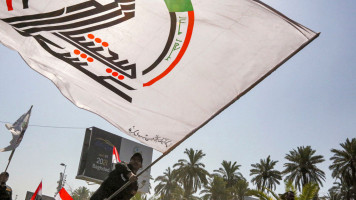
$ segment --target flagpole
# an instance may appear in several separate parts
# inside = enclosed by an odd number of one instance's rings
[[[8,163],[6,168],[5,171],[6,172],[12,159],[14,153],[16,149],[14,149],[10,155]]]
[[[9,160],[6,168],[5,171],[6,172],[13,157],[15,151],[18,145],[19,145],[26,130],[28,125],[28,120],[27,123],[24,128],[23,124],[22,126],[21,130],[22,129],[19,137],[16,142],[17,143],[14,150],[12,152],[9,158]],[[17,121],[19,120],[24,116],[29,114],[31,111],[33,107],[33,106],[32,104],[29,110],[29,111],[20,117],[20,119],[18,119],[15,123],[19,122]]]

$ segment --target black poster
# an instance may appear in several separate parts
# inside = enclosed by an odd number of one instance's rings
[[[87,129],[84,141],[81,159],[79,166],[77,178],[83,179],[99,183],[105,179],[111,171],[113,166],[112,162],[113,148],[114,145],[117,149],[120,146],[122,138],[118,136],[95,127]]]

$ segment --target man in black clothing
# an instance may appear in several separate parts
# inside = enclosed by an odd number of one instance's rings
[[[2,172],[0,175],[0,200],[12,200],[12,191],[11,187],[7,186],[6,183],[7,182],[9,177],[9,173],[5,172]]]
[[[143,159],[141,153],[135,153],[131,158],[129,164],[124,163],[120,163],[116,164],[115,168],[104,181],[94,194],[92,196],[89,200],[103,200],[109,197],[122,186],[128,181],[133,182],[129,186],[113,198],[113,200],[128,200],[132,198],[136,193],[138,189],[137,177],[136,174],[138,170],[142,167],[142,163]]]

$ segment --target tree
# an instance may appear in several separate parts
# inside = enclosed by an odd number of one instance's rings
[[[184,190],[184,197],[187,198],[191,198],[192,194],[196,192],[199,189],[201,189],[202,185],[206,185],[208,182],[207,176],[208,177],[211,175],[204,169],[205,165],[199,161],[206,155],[201,151],[203,150],[195,150],[191,149],[186,149],[184,153],[188,156],[188,160],[182,159],[178,160],[178,163],[174,164],[173,168],[177,168],[174,173],[176,173],[176,177],[178,182],[182,183]]]
[[[89,200],[91,195],[91,193],[89,189],[84,186],[78,188],[73,191],[71,197],[72,195],[73,200]]]
[[[174,175],[173,175],[170,167],[168,167],[162,176],[158,176],[155,180],[155,182],[159,181],[159,183],[155,188],[155,194],[160,196],[162,200],[171,200],[173,192],[177,190],[177,187],[180,187],[177,182]]]
[[[232,196],[232,200],[244,200],[244,197],[249,195],[250,188],[249,190],[248,186],[249,184],[244,178],[242,179],[241,179],[234,185],[230,188],[229,189]]]
[[[134,197],[131,198],[131,200],[147,200],[147,199],[146,195],[143,194],[139,192],[137,192]]]
[[[343,148],[341,150],[335,149],[331,149],[331,152],[335,154],[329,159],[333,161],[333,164],[328,168],[333,171],[332,172],[332,177],[340,180],[342,185],[345,187],[349,188],[353,188],[353,195],[352,195],[355,200],[356,198],[356,137],[351,140],[347,138],[346,142],[339,145]]]
[[[227,183],[221,176],[215,175],[211,178],[208,185],[204,186],[205,189],[200,192],[200,194],[204,194],[202,198],[204,200],[223,200],[230,199],[230,194],[226,187],[227,187]]]
[[[221,169],[221,166],[218,170],[214,170],[214,172],[215,172],[220,176],[227,182],[226,186],[227,188],[231,187],[239,180],[243,178],[243,175],[239,172],[237,172],[241,166],[242,165],[237,165],[237,164],[235,161],[232,165],[231,161],[227,162],[228,161],[223,160],[222,165],[223,166]]]
[[[260,162],[261,163],[251,164],[252,168],[250,171],[250,176],[255,176],[250,180],[256,185],[257,185],[258,190],[260,190],[264,191],[265,187],[271,190],[273,190],[276,188],[276,184],[280,184],[279,180],[282,180],[282,176],[280,171],[276,170],[274,170],[274,167],[278,161],[274,161],[270,159],[269,155],[266,160],[261,159]]]
[[[352,200],[352,189],[349,184],[348,184],[345,182],[334,182],[334,186],[331,188],[329,190],[330,197],[333,197],[334,199],[341,200]],[[354,198],[353,200],[355,200]]]
[[[339,196],[340,195],[334,192],[329,190],[329,192],[323,197],[318,198],[321,200],[345,200]]]
[[[285,170],[281,173],[286,174],[290,174],[284,179],[287,181],[292,181],[298,189],[300,191],[302,187],[311,182],[317,183],[323,186],[322,181],[325,181],[325,173],[316,166],[316,165],[325,161],[322,155],[314,155],[316,151],[309,146],[302,146],[297,148],[297,150],[294,149],[288,153],[285,157],[289,162],[284,164]]]
[[[265,189],[269,191],[269,193],[266,193],[260,190],[251,190],[249,193],[250,195],[258,197],[261,200],[289,200],[287,196],[289,196],[286,194],[294,194],[294,200],[313,200],[316,195],[318,194],[319,188],[318,184],[312,182],[305,184],[300,194],[299,195],[291,181],[287,182],[286,181],[286,185],[285,189],[286,193],[278,195],[271,190],[267,188]]]

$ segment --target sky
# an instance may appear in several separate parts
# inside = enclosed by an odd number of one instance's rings
[[[276,169],[283,171],[284,157],[288,152],[300,146],[310,145],[315,150],[317,155],[324,155],[325,162],[318,165],[326,174],[326,180],[319,194],[324,196],[334,181],[328,168],[332,154],[329,149],[338,148],[348,138],[356,138],[356,42],[355,38],[356,32],[356,2],[352,0],[264,0],[264,2],[278,10],[290,18],[321,34],[318,38],[283,65],[263,81],[203,127],[164,158],[151,168],[151,174],[154,178],[160,175],[180,159],[187,158],[183,153],[186,148],[202,150],[206,155],[202,160],[209,172],[219,168],[223,160],[235,162],[241,166],[240,171],[247,180],[251,180],[250,174],[251,165],[270,155],[272,160],[277,160]],[[95,114],[78,108],[64,97],[60,93],[53,83],[27,66],[18,53],[0,44],[0,147],[6,147],[12,136],[6,129],[3,122],[14,122],[33,105],[30,125],[21,144],[15,153],[9,168],[10,178],[8,183],[13,189],[13,198],[24,199],[27,191],[35,191],[41,180],[43,181],[43,194],[53,196],[56,190],[59,173],[65,169],[59,163],[66,163],[67,185],[68,190],[84,186],[94,190],[99,186],[89,185],[84,181],[75,179],[77,171],[85,132],[85,128],[95,126],[123,137],[129,138],[109,123]],[[0,156],[0,168],[5,169],[11,152],[2,152]],[[51,128],[39,127],[34,125],[62,127],[76,127],[74,128]],[[285,190],[282,183],[277,189],[280,194]],[[162,154],[154,151],[153,160]],[[250,188],[255,186],[250,182]]]

